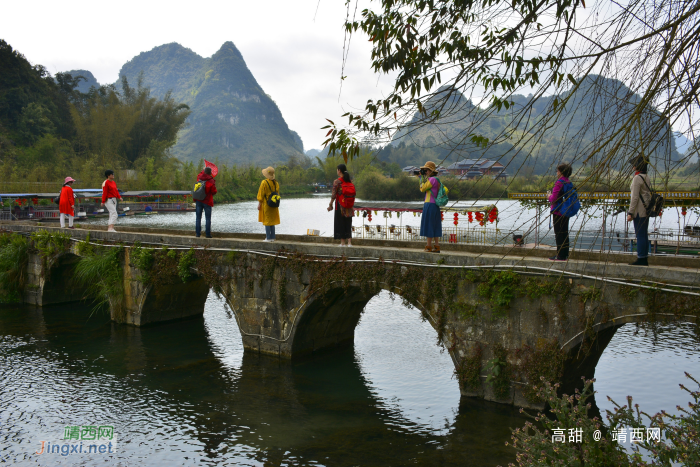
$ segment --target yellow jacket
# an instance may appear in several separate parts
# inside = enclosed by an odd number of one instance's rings
[[[266,226],[280,225],[279,208],[274,208],[267,205],[267,200],[273,191],[280,193],[279,183],[275,180],[266,180],[268,179],[262,181],[257,195],[257,199],[262,205],[260,211],[259,209],[258,221],[263,223]]]

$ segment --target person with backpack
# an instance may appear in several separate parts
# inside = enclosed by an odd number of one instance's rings
[[[555,236],[556,248],[557,255],[548,259],[554,261],[567,261],[569,256],[569,218],[576,214],[580,206],[577,197],[575,189],[569,179],[572,173],[572,168],[569,164],[561,163],[557,168],[557,179],[549,196],[550,208]]]
[[[205,238],[212,238],[211,231],[211,220],[213,204],[213,197],[217,192],[214,178],[211,167],[206,167],[198,176],[193,195],[195,201],[196,213],[196,222],[195,229],[196,237],[201,237],[201,226],[202,212],[205,216]]]
[[[649,243],[648,236],[649,215],[647,211],[650,204],[652,196],[649,178],[647,174],[647,163],[641,155],[637,157],[633,157],[630,161],[634,171],[634,175],[631,183],[630,206],[627,216],[627,222],[633,222],[635,232],[637,247],[637,259],[630,265],[643,266],[648,266]]]
[[[75,180],[70,177],[66,177],[61,191],[59,197],[60,227],[65,229],[65,221],[67,217],[69,226],[68,228],[73,229],[73,223],[75,214],[74,210],[75,202],[75,197],[72,189],[72,185]]]
[[[424,251],[440,253],[440,249],[439,240],[442,236],[442,223],[440,206],[438,204],[438,198],[445,198],[446,205],[446,197],[443,193],[445,190],[440,180],[436,175],[438,174],[435,163],[431,161],[427,161],[420,171],[420,191],[426,193],[421,221],[420,236],[424,237],[428,240]]]
[[[354,213],[353,209],[355,200],[356,190],[349,173],[345,164],[338,164],[337,169],[338,178],[333,183],[331,199],[327,210],[330,211],[334,209],[334,203],[335,201],[334,234],[334,239],[340,239],[340,246],[342,246],[352,247],[351,241],[352,237],[352,220]]]
[[[106,207],[109,213],[108,228],[107,232],[116,232],[114,226],[118,218],[117,209],[117,199],[122,200],[121,196],[117,188],[116,182],[114,180],[114,171],[109,169],[105,171],[106,180],[103,183],[102,205]]]
[[[262,170],[262,175],[266,178],[261,183],[257,196],[258,203],[258,221],[264,223],[266,235],[265,242],[274,242],[276,238],[275,233],[275,226],[280,224],[279,210],[280,200],[280,189],[279,184],[275,179],[275,171],[272,166]]]

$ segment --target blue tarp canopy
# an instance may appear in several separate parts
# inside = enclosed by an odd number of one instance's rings
[[[192,191],[171,190],[144,190],[142,191],[133,191],[121,192],[122,196],[131,197],[148,197],[171,196],[190,196]]]

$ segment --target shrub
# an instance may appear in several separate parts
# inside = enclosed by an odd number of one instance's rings
[[[0,234],[0,301],[7,302],[15,302],[20,300],[23,292],[26,280],[26,267],[28,256],[29,242],[27,238],[19,234],[14,233],[10,234]]]

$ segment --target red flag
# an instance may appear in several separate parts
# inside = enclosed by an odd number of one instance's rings
[[[205,164],[205,167],[210,167],[212,171],[212,177],[216,177],[216,176],[218,173],[218,167],[214,164],[206,160],[204,160]]]

